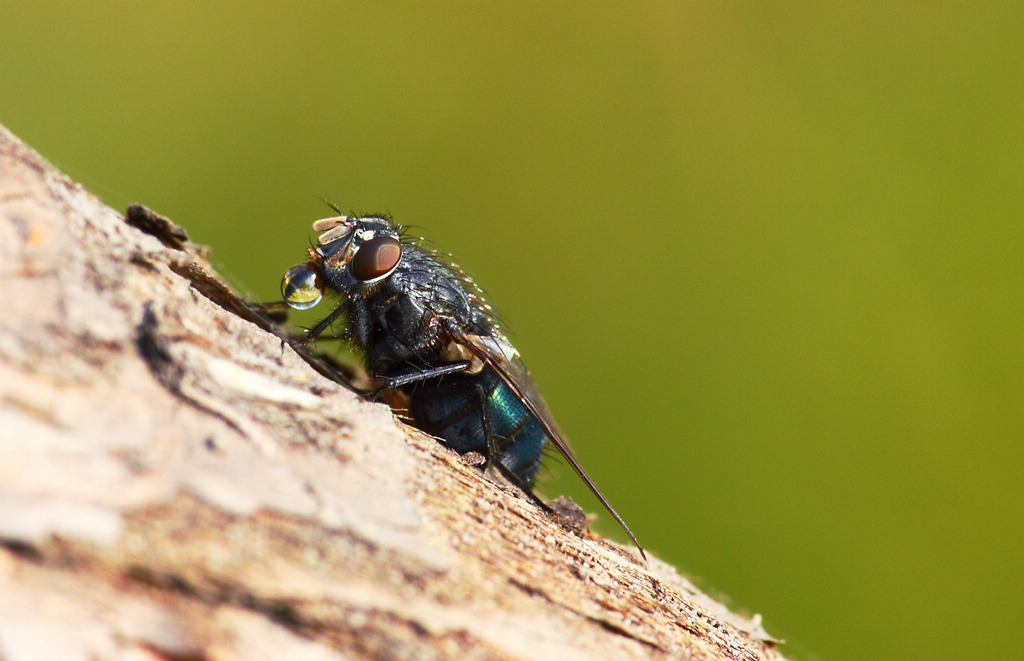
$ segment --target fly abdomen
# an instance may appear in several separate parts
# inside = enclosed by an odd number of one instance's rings
[[[520,402],[518,398],[491,369],[484,369],[478,373],[450,375],[437,384],[420,383],[410,389],[410,412],[419,428],[443,439],[449,447],[461,454],[476,452],[488,456],[488,431],[498,452],[497,459],[527,487],[533,484],[540,464],[541,454],[546,438],[544,432]]]

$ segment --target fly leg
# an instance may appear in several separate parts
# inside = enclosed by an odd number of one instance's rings
[[[470,361],[459,361],[403,375],[380,377],[376,377],[377,381],[381,382],[380,386],[366,395],[368,399],[374,400],[381,394],[408,384],[415,383],[467,370],[470,366]]]
[[[317,323],[313,328],[309,329],[305,337],[298,341],[300,344],[304,345],[315,340],[343,314],[346,310],[346,305],[340,305],[335,309],[329,315]]]

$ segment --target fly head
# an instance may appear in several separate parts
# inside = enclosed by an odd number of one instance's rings
[[[357,295],[364,295],[391,275],[402,261],[403,247],[397,230],[386,218],[376,217],[354,218],[347,215],[317,220],[312,228],[320,233],[317,247],[309,249],[311,261],[291,267],[282,279],[282,294],[286,303],[296,309],[308,309],[316,305],[328,289],[347,299]]]

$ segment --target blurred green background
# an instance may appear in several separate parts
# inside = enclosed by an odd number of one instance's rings
[[[803,3],[482,4],[80,3],[5,2],[0,50],[0,121],[116,209],[138,200],[186,226],[233,282],[256,299],[274,299],[283,270],[304,258],[312,220],[331,214],[318,195],[354,212],[389,212],[458,257],[502,308],[517,344],[584,464],[647,547],[744,611],[763,613],[767,630],[790,641],[782,650],[796,659],[1003,659],[1019,655],[1024,574],[1024,405],[1024,11],[1019,4]],[[570,470],[555,463],[541,490],[550,497],[565,492],[598,511]],[[597,527],[622,539],[605,514]]]

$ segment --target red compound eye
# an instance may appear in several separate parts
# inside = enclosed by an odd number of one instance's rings
[[[393,238],[385,236],[368,240],[361,245],[351,261],[350,269],[353,276],[362,281],[372,280],[386,275],[398,265],[402,255],[401,243]]]

